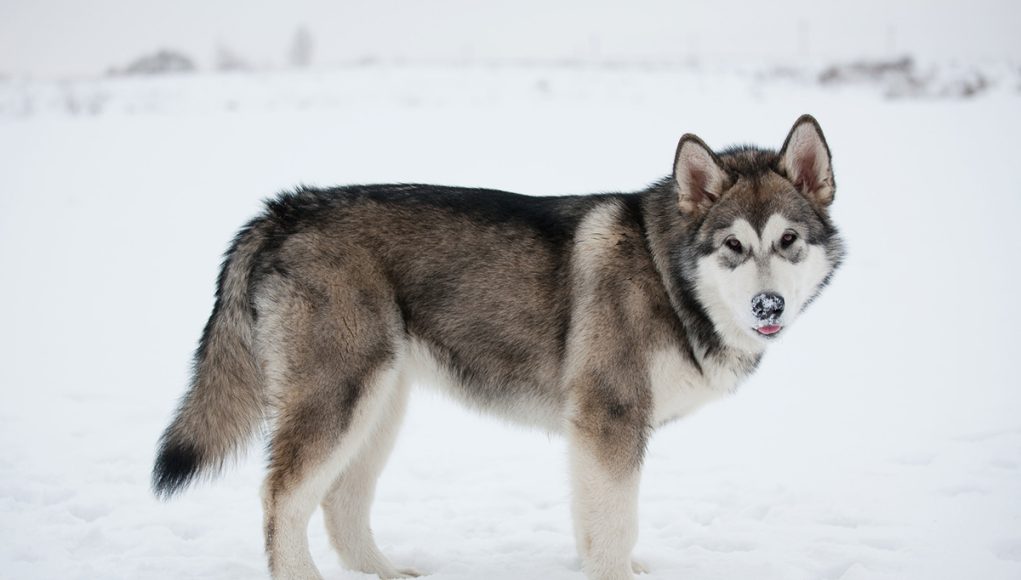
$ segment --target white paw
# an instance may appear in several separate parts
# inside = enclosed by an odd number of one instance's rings
[[[378,576],[382,579],[387,580],[391,579],[416,578],[425,575],[424,573],[413,569],[399,569],[401,570],[396,570],[386,573],[379,573]]]
[[[635,576],[632,569],[639,570],[633,563],[622,563],[607,567],[603,567],[583,566],[582,570],[588,580],[635,580]]]
[[[631,565],[632,571],[636,574],[648,574],[649,570],[644,564],[636,560],[632,560]]]

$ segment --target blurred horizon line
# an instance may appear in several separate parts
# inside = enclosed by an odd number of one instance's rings
[[[887,56],[863,56],[858,58],[798,59],[775,57],[752,59],[731,56],[645,57],[456,57],[452,58],[436,57],[418,58],[369,55],[326,62],[311,61],[300,65],[286,64],[253,63],[238,57],[232,62],[203,63],[187,51],[161,46],[118,65],[87,73],[45,75],[19,74],[0,70],[0,81],[59,82],[91,81],[127,77],[246,75],[293,72],[322,73],[353,69],[386,68],[434,68],[495,70],[500,69],[550,69],[611,70],[645,72],[673,71],[789,75],[825,74],[827,70],[850,67],[870,67],[907,70],[1003,66],[1017,68],[1021,74],[1021,58],[1008,56],[996,57],[987,56],[940,58],[924,57],[905,51]]]

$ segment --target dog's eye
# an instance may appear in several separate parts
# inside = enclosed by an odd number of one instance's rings
[[[781,238],[780,243],[782,248],[786,249],[792,245],[797,239],[797,234],[790,232],[785,232]]]
[[[731,237],[726,239],[724,243],[728,248],[737,253],[741,253],[743,250],[743,246],[735,237]]]

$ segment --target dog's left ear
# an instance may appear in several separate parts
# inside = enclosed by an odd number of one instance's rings
[[[780,153],[780,166],[788,178],[803,195],[820,208],[825,210],[833,201],[836,187],[832,171],[830,151],[818,122],[811,115],[805,114],[796,121],[785,141]]]

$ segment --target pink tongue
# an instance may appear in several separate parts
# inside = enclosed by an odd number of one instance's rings
[[[771,335],[776,333],[780,331],[782,327],[779,325],[768,325],[757,328],[757,331],[765,335]]]

